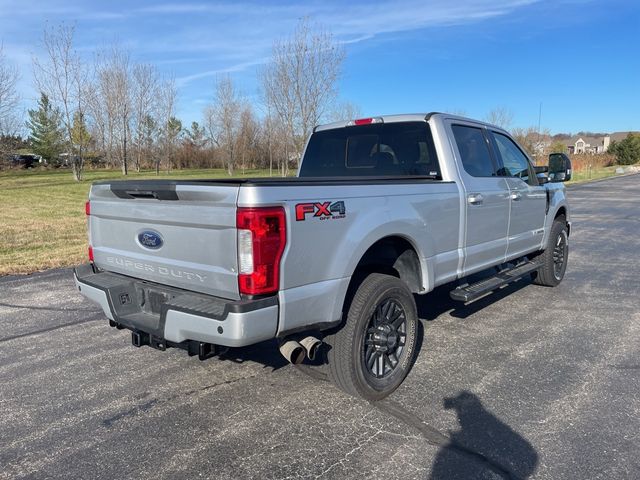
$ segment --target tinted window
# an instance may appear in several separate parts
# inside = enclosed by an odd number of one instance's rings
[[[497,175],[495,166],[491,158],[489,150],[483,133],[480,128],[460,125],[453,125],[452,129],[464,169],[469,174],[475,177],[488,177]]]
[[[353,176],[427,176],[440,177],[440,170],[428,124],[424,122],[403,122],[398,123],[363,125],[320,131],[313,134],[305,152],[300,172],[300,177]]]
[[[518,147],[513,140],[506,136],[497,132],[493,132],[496,149],[502,161],[505,176],[517,177],[532,185],[538,185],[538,182],[527,158],[523,152]]]

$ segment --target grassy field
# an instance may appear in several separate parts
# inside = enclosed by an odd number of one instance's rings
[[[582,183],[593,180],[605,178],[616,175],[615,170],[620,166],[611,166],[607,167],[603,167],[590,169],[574,170],[571,181],[567,184],[573,184]]]
[[[26,273],[58,267],[76,265],[87,260],[87,239],[84,206],[91,183],[95,181],[125,178],[116,170],[99,170],[87,171],[83,182],[75,182],[69,170],[30,171],[15,170],[0,173],[0,275]],[[131,179],[154,178],[229,178],[224,169],[206,170],[178,170],[156,176],[154,172],[131,173],[127,178]],[[246,170],[244,177],[267,176],[269,171],[257,170]]]
[[[26,273],[58,267],[77,265],[87,260],[86,220],[84,213],[84,206],[90,185],[93,181],[125,178],[116,170],[99,170],[87,171],[83,182],[75,182],[69,170],[37,171],[15,170],[0,173],[0,275]],[[169,174],[163,173],[158,177],[153,172],[131,173],[127,178],[228,178],[224,169],[207,170],[176,170]],[[571,184],[615,175],[615,167],[602,167],[589,170],[575,170]],[[259,170],[246,170],[244,177],[267,176],[269,171]]]

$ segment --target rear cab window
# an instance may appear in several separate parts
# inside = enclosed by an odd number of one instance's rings
[[[304,177],[373,176],[425,176],[441,179],[441,173],[429,125],[425,122],[399,122],[352,126],[315,132],[311,137],[303,159],[299,176]]]

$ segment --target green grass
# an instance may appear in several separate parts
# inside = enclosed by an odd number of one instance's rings
[[[86,261],[87,238],[84,206],[91,182],[110,179],[177,178],[229,178],[223,169],[175,170],[170,173],[162,172],[158,178],[151,170],[139,173],[134,172],[125,177],[117,170],[87,170],[83,182],[75,182],[70,171],[62,170],[17,170],[0,172],[0,275],[26,273],[52,268],[76,265]],[[576,171],[569,185],[615,175],[616,166],[584,171]],[[244,177],[267,176],[268,170],[246,170]],[[239,171],[236,176],[242,176]]]
[[[148,171],[138,173],[134,172],[125,177],[117,170],[86,170],[83,182],[75,182],[69,169],[55,170],[16,170],[0,172],[0,275],[26,273],[60,267],[76,265],[86,261],[87,237],[84,206],[91,183],[95,181],[112,179],[177,178],[230,178],[223,169],[175,170],[168,174],[163,171],[158,178],[154,172]],[[246,170],[244,176],[238,171],[235,176],[253,177],[269,175],[267,170]]]
[[[614,171],[620,166],[612,166],[608,167],[595,168],[590,170],[584,169],[580,171],[574,171],[570,182],[567,182],[568,185],[582,183],[594,180],[610,177],[617,175]]]

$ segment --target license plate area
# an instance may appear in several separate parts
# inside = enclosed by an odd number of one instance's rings
[[[144,285],[136,287],[138,291],[137,294],[140,302],[139,304],[141,309],[144,313],[157,315],[161,314],[162,305],[176,296],[175,294],[155,288],[151,288]]]

